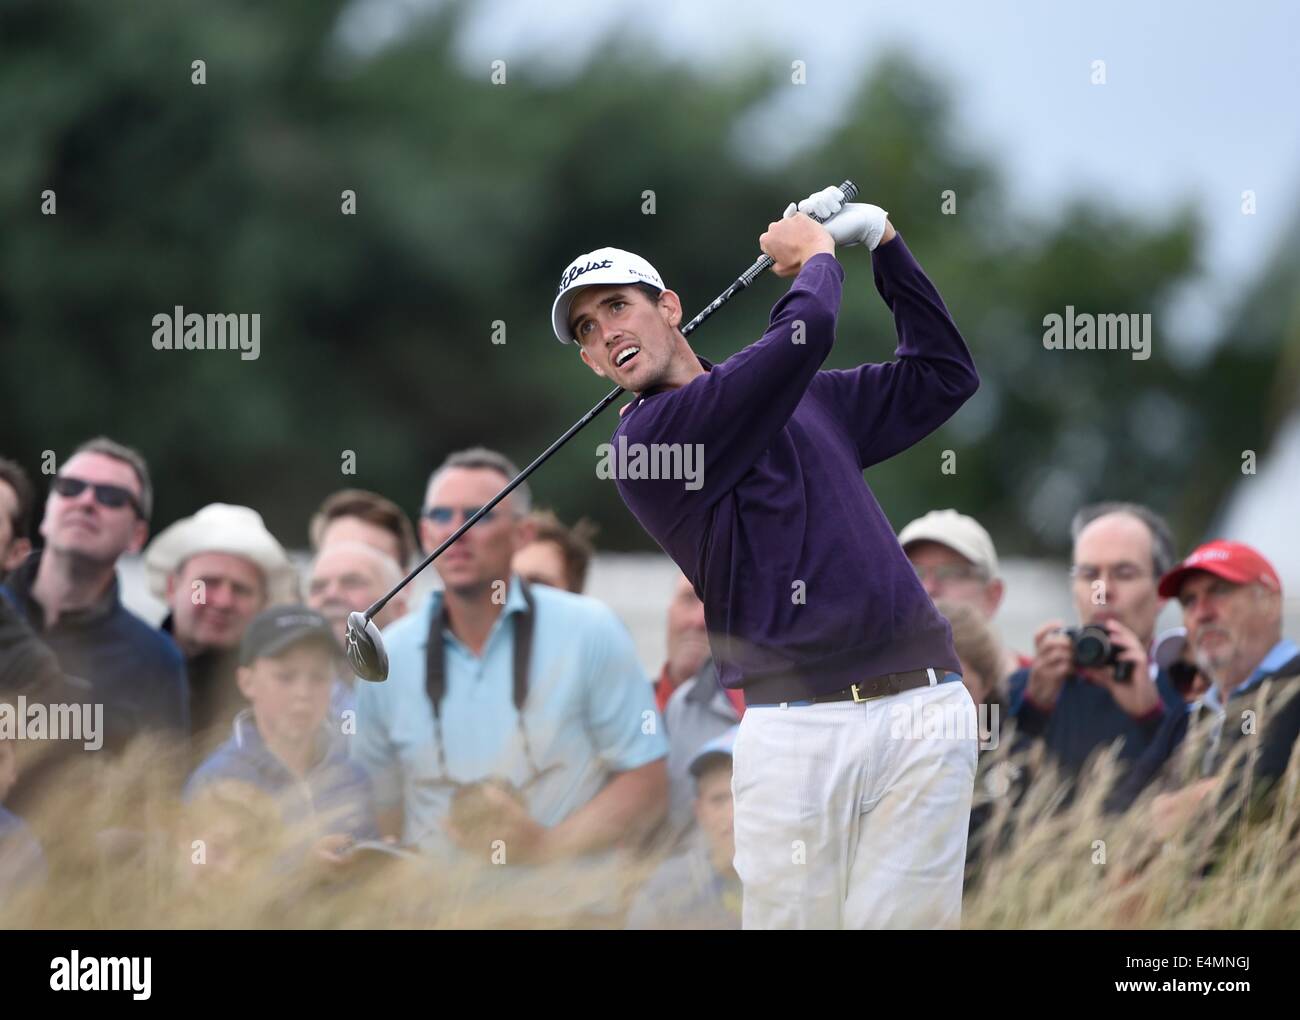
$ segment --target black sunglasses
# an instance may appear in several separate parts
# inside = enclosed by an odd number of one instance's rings
[[[144,519],[143,509],[134,495],[127,489],[116,485],[95,483],[68,476],[56,476],[51,484],[53,491],[66,498],[75,498],[88,488],[92,488],[95,501],[104,507],[115,509],[129,505],[140,519]]]
[[[454,520],[458,509],[466,521],[479,511],[482,507],[470,507],[456,508],[444,506],[434,506],[423,511],[422,516],[436,523],[443,524],[449,523]],[[479,520],[485,523],[491,521],[497,512],[495,508],[483,515]]]

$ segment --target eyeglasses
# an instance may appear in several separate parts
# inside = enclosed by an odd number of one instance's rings
[[[987,579],[983,570],[973,565],[961,565],[953,564],[930,567],[918,565],[914,563],[913,568],[918,577],[923,581],[930,579],[942,583],[976,580],[983,581]]]
[[[1125,563],[1116,566],[1108,571],[1110,578],[1116,582],[1127,583],[1154,576],[1151,572],[1130,563]],[[1101,568],[1088,565],[1076,565],[1071,567],[1070,574],[1076,583],[1090,585],[1101,579],[1103,572]]]
[[[133,493],[124,487],[108,484],[92,483],[78,478],[67,476],[56,476],[51,483],[52,490],[64,498],[75,498],[88,488],[92,489],[95,501],[106,508],[116,509],[129,505],[140,519],[144,519],[143,509]]]
[[[436,506],[425,509],[422,513],[422,517],[439,524],[446,524],[454,521],[458,512],[467,520],[480,511],[482,507],[466,507],[456,508],[444,506]],[[480,522],[486,523],[492,520],[497,512],[496,508],[488,511],[480,518]]]

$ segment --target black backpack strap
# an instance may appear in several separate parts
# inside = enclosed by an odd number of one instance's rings
[[[521,713],[527,697],[533,637],[535,604],[529,585],[522,577],[518,579],[525,602],[524,610],[514,615],[513,654],[513,702],[517,711]],[[446,692],[446,675],[444,630],[448,625],[445,599],[436,613],[432,615],[426,646],[426,690],[436,718],[440,718],[441,701]]]
[[[435,719],[440,719],[440,705],[446,689],[445,648],[444,630],[448,623],[445,598],[441,603],[437,612],[432,614],[426,645],[426,691],[431,704]]]
[[[534,627],[535,603],[528,583],[520,576],[519,583],[525,602],[525,609],[514,616],[513,653],[513,698],[516,711],[521,714],[527,697]]]

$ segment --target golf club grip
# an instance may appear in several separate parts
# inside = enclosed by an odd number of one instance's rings
[[[761,275],[773,266],[774,262],[769,255],[764,254],[747,270],[740,277],[741,287],[748,287]],[[843,194],[845,203],[851,202],[858,195],[858,190],[855,184],[850,180],[846,180],[839,185],[839,189]],[[817,222],[823,222],[821,218],[816,216],[810,216]]]

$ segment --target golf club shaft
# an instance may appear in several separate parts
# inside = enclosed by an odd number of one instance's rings
[[[434,550],[430,553],[391,590],[367,609],[365,613],[367,620],[373,619],[394,596],[486,514],[523,482],[544,462],[614,401],[624,391],[620,388],[616,388],[604,397],[578,420],[488,502],[481,507]]]
[[[490,500],[471,516],[388,592],[364,612],[368,622],[386,606],[389,601],[486,514],[532,474],[537,468],[603,411],[625,391],[617,386],[571,426]],[[688,335],[740,291],[748,287],[764,272],[774,264],[770,256],[763,255],[709,305],[681,329],[682,335]],[[857,195],[857,188],[852,182],[845,180],[839,187],[848,203]]]

